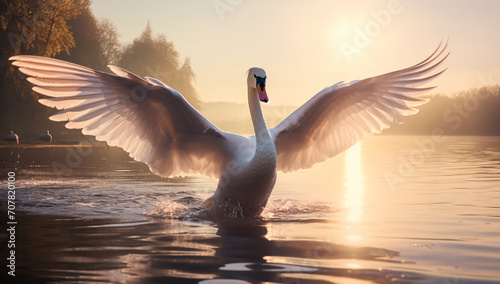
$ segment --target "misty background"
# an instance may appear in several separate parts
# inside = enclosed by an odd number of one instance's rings
[[[64,127],[64,123],[54,123],[47,118],[57,111],[41,105],[37,101],[40,96],[31,90],[32,85],[25,80],[25,76],[13,68],[8,60],[12,55],[27,54],[52,57],[83,65],[101,71],[109,72],[108,64],[120,66],[142,77],[147,76],[159,79],[181,92],[186,99],[210,120],[223,130],[243,134],[252,134],[253,130],[247,104],[243,103],[216,101],[202,101],[197,93],[196,76],[197,72],[193,68],[189,57],[183,57],[168,34],[155,32],[149,23],[145,24],[141,33],[129,41],[122,41],[120,33],[114,23],[105,18],[97,18],[92,10],[92,4],[90,0],[58,1],[2,1],[0,6],[0,87],[0,136],[5,137],[11,129],[20,136],[21,143],[32,142],[46,130],[50,130],[55,142],[84,140],[80,130],[69,130]],[[405,118],[403,125],[394,125],[382,134],[430,135],[437,129],[442,129],[447,135],[500,135],[500,87],[486,77],[484,84],[477,87],[450,94],[429,93],[426,97],[431,98],[430,102],[420,107],[420,113],[414,116]],[[269,105],[262,106],[269,128],[274,126],[301,105]],[[245,93],[233,95],[246,97]],[[287,97],[276,90],[277,95]],[[309,54],[302,54],[306,59]]]

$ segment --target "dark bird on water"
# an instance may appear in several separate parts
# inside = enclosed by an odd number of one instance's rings
[[[2,139],[8,142],[16,142],[14,143],[19,144],[19,138],[17,134],[16,134],[12,131],[9,132],[11,133]]]
[[[38,137],[38,139],[44,142],[46,142],[50,143],[52,140],[52,136],[49,132],[49,130],[47,130],[45,134],[42,134],[42,135]]]

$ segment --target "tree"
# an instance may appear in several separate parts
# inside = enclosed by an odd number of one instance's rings
[[[68,52],[75,44],[67,22],[69,19],[73,18],[80,13],[81,1],[71,0],[37,1],[22,0],[18,1],[13,1],[1,0],[2,11],[0,17],[0,31],[1,39],[7,44],[2,47],[5,56],[7,49],[10,55],[29,52],[34,54],[47,56],[51,57],[63,51]]]
[[[71,53],[63,54],[56,57],[63,60],[69,61],[95,69],[108,72],[107,64],[117,64],[120,51],[119,35],[116,28],[113,23],[106,19],[97,20],[90,8],[90,4],[89,0],[81,0],[82,4],[81,13],[73,19],[69,20],[70,30],[74,36],[76,46],[71,49]]]
[[[10,128],[22,128],[33,130],[33,121],[37,121],[46,116],[47,109],[42,109],[35,100],[39,97],[31,90],[31,86],[25,83],[19,73],[14,71],[8,60],[11,56],[19,54],[30,54],[48,56],[52,57],[62,52],[69,52],[71,48],[75,46],[73,35],[67,22],[78,15],[81,11],[82,0],[74,0],[35,1],[25,0],[12,1],[7,0],[0,0],[0,49],[0,110],[2,122],[1,133],[5,132]],[[21,118],[18,114],[23,114]]]
[[[140,36],[124,48],[120,47],[117,30],[113,24],[107,20],[97,20],[91,10],[89,0],[56,0],[52,1],[10,0],[0,0],[0,43],[0,83],[0,136],[12,128],[23,138],[38,135],[47,128],[58,137],[63,133],[72,135],[72,139],[82,136],[79,131],[64,130],[64,124],[51,122],[47,118],[56,111],[38,104],[39,95],[31,90],[31,85],[24,80],[25,76],[14,70],[7,58],[14,55],[28,54],[54,57],[108,72],[106,64],[117,64],[140,75],[158,78],[178,90],[194,105],[199,105],[193,82],[195,77],[188,58],[181,62],[173,44],[166,39],[165,35],[154,36],[149,24]]]
[[[118,65],[140,76],[149,76],[160,80],[164,82],[180,92],[194,107],[199,106],[199,100],[193,84],[195,77],[191,67],[190,60],[186,58],[183,64],[180,63],[179,56],[172,42],[168,41],[164,34],[154,36],[151,27],[148,23],[143,33],[130,44],[124,47],[119,60]]]
[[[100,46],[100,52],[103,57],[103,60],[106,65],[111,64],[117,64],[119,59],[120,51],[119,35],[115,25],[107,19],[100,19],[97,24],[99,34],[98,35],[98,39]]]
[[[96,19],[91,10],[90,5],[91,4],[89,0],[80,0],[81,4],[80,10],[80,14],[74,18],[67,21],[74,38],[75,46],[69,51],[56,56],[56,58],[75,63],[95,69],[100,70],[106,70],[106,64],[101,52],[100,41],[100,30]]]
[[[18,54],[30,54],[47,56],[51,57],[64,51],[68,53],[71,48],[75,46],[75,42],[67,21],[77,16],[81,11],[81,1],[73,0],[37,1],[22,0],[16,1],[0,0],[0,40],[3,44],[0,47],[0,58],[7,59],[11,56]],[[0,76],[5,75],[10,67],[6,59],[0,62]]]

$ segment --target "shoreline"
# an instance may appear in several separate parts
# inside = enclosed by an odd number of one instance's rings
[[[17,149],[34,148],[57,148],[76,147],[87,147],[100,148],[104,148],[109,147],[106,143],[98,144],[100,145],[86,144],[81,144],[83,143],[78,144],[72,143],[74,144],[14,144],[10,145],[6,144],[0,145],[0,149],[3,148],[13,148]]]

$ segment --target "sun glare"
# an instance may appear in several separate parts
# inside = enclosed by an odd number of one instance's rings
[[[335,24],[331,29],[333,41],[336,46],[343,42],[352,44],[353,39],[356,34],[356,30],[362,28],[363,23],[367,21],[363,18],[358,17],[356,18],[346,18],[338,19]]]
[[[337,43],[343,41],[347,39],[351,36],[353,35],[353,25],[347,22],[343,22],[338,25],[339,26],[334,27],[333,33],[334,41]]]
[[[358,223],[361,219],[363,212],[363,198],[364,190],[363,177],[361,165],[361,142],[359,142],[346,151],[345,162],[345,169],[346,173],[344,185],[346,189],[344,205],[348,211],[347,216],[347,221],[350,223]]]

